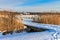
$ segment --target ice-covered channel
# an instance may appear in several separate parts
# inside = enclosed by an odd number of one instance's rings
[[[60,39],[60,25],[56,25],[48,24],[42,24],[30,21],[31,20],[26,20],[23,22],[27,25],[40,28],[43,28],[50,29],[46,31],[53,32],[51,35],[53,36],[54,40],[60,40],[59,37]]]
[[[10,34],[3,36],[1,32],[0,35],[0,40],[60,40],[60,25],[55,25],[47,24],[43,24],[37,23],[30,21],[27,20],[27,22],[25,19],[24,24],[31,25],[35,27],[41,28],[45,28],[50,29],[42,32],[32,32],[34,33],[30,32],[32,33],[26,33],[28,32],[24,31],[20,33],[13,33],[11,36]]]

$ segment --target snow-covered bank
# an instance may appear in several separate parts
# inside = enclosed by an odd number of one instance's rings
[[[52,35],[54,39],[55,40],[59,39],[60,35],[59,37],[60,33],[60,25],[56,25],[48,24],[44,24],[33,22],[31,21],[33,20],[24,20],[24,24],[34,27],[43,28],[50,29],[47,31],[51,32],[55,32],[54,33],[50,35]]]
[[[52,32],[45,31],[43,32],[39,32],[27,33],[25,32],[16,34],[10,35],[0,36],[0,40],[49,40],[53,39],[54,40],[53,36],[52,35],[51,36]]]
[[[24,20],[24,24],[35,27],[42,28],[53,29],[60,32],[60,25],[56,25],[48,24],[44,24],[33,22],[31,21],[33,20]]]
[[[31,24],[36,27],[36,26],[40,28],[46,28],[50,29],[42,32],[34,32],[28,33],[25,31],[24,31],[20,33],[13,33],[12,35],[8,34],[4,36],[3,36],[1,32],[0,34],[0,40],[51,40],[60,39],[60,29],[59,28],[60,26],[56,25],[46,24],[42,24],[36,23],[35,25],[34,21],[32,24],[32,20],[30,21],[26,20],[28,21],[24,21],[26,25],[27,24]],[[57,30],[56,31],[56,29],[57,29]]]

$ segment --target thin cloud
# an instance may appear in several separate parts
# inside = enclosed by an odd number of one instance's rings
[[[30,12],[28,11],[33,12],[41,12],[46,11],[44,12],[53,11],[51,10],[60,12],[59,9],[60,11],[60,1],[55,1],[57,2],[53,2],[42,5],[34,6],[23,6],[19,7],[19,6],[14,8],[15,10],[20,11],[27,11]]]
[[[45,11],[49,11],[53,9],[56,11],[59,11],[60,9],[60,0],[0,0],[0,8],[6,8],[13,9],[19,11],[36,11],[34,12],[38,11],[36,12]]]
[[[14,5],[21,4],[27,0],[0,0],[0,8],[8,8],[6,7],[10,8],[8,7],[13,7]]]

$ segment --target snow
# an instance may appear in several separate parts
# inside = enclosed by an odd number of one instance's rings
[[[26,20],[28,21],[24,21],[24,24],[30,25],[34,25],[32,26],[40,28],[45,28],[50,29],[42,32],[34,32],[28,33],[25,31],[24,31],[20,33],[13,33],[12,35],[8,34],[6,35],[2,35],[2,33],[0,33],[0,40],[60,40],[60,26],[58,25],[46,24],[41,24],[32,22],[32,20],[30,21]]]
[[[53,29],[57,31],[60,31],[60,25],[56,25],[48,24],[44,24],[32,22],[32,20],[24,20],[24,24],[27,25],[35,27],[42,28]]]
[[[44,32],[39,32],[27,33],[26,32],[24,33],[14,34],[12,35],[0,36],[0,40],[49,40],[53,39],[54,40],[52,36],[50,35],[52,34],[47,31]]]

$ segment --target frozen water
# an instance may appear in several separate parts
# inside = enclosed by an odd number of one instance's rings
[[[54,40],[50,33],[51,32],[46,31],[44,32],[39,32],[27,33],[26,32],[24,33],[14,34],[12,35],[0,36],[0,40],[49,40],[53,39]]]
[[[55,32],[51,34],[53,36],[54,40],[55,40],[59,39],[60,35],[58,38],[58,34],[60,34],[60,25],[56,25],[48,24],[42,24],[33,22],[30,20],[26,20],[28,21],[24,20],[24,24],[35,27],[42,28],[44,28],[51,29],[47,31],[51,32]]]
[[[0,33],[0,40],[60,40],[60,26],[56,25],[48,24],[41,24],[32,22],[32,20],[30,21],[31,20],[27,21],[24,21],[24,24],[31,25],[35,27],[41,28],[45,28],[50,29],[42,32],[34,32],[28,33],[24,31],[20,33],[13,33],[12,35],[8,34],[6,35],[2,35],[2,33]]]

